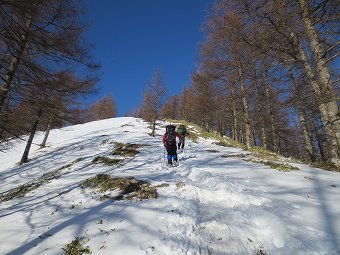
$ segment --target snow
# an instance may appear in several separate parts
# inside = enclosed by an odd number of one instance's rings
[[[62,248],[76,237],[85,237],[86,243],[94,255],[129,254],[184,254],[188,255],[203,254],[285,254],[340,254],[340,174],[317,169],[301,164],[292,164],[299,167],[300,171],[280,172],[263,165],[244,161],[240,158],[220,156],[248,154],[241,149],[217,146],[212,140],[199,139],[198,144],[188,140],[185,151],[179,153],[179,166],[174,168],[165,165],[161,138],[164,128],[159,125],[156,137],[150,137],[148,124],[139,119],[126,117],[99,121],[52,130],[46,148],[40,149],[35,145],[31,148],[30,162],[17,167],[25,144],[19,140],[9,152],[0,154],[0,196],[11,189],[34,180],[46,173],[59,169],[68,164],[73,164],[62,170],[61,177],[50,181],[21,197],[0,203],[0,254],[14,255],[29,254],[64,254]],[[159,197],[155,199],[137,200],[96,200],[91,190],[79,188],[80,182],[99,173],[107,173],[115,177],[131,176],[148,181],[153,185],[168,183],[168,187],[158,188]],[[113,149],[113,142],[146,144],[135,157],[118,166],[108,166],[91,163],[96,156],[108,156]],[[33,141],[38,144],[43,140],[43,134],[39,133]],[[185,186],[177,185],[181,181]]]

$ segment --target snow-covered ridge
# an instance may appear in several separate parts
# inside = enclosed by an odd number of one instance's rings
[[[5,153],[0,153],[0,196],[14,188],[34,180],[51,171],[58,171],[60,177],[52,179],[25,195],[0,203],[0,254],[64,254],[62,248],[76,237],[83,237],[93,254],[193,254],[340,254],[340,174],[324,171],[299,164],[300,171],[280,172],[263,165],[244,161],[234,157],[221,157],[227,155],[239,155],[245,152],[237,148],[217,146],[212,140],[201,139],[196,143],[188,140],[184,151],[179,153],[179,167],[174,168],[164,165],[164,151],[161,141],[163,128],[159,127],[156,137],[150,137],[148,124],[139,119],[126,117],[99,121],[52,130],[46,148],[40,149],[33,145],[30,156],[31,161],[21,166],[14,165],[20,160],[25,144],[19,140],[13,149]],[[92,191],[80,187],[81,182],[100,173],[105,173],[115,177],[131,176],[155,185],[166,183],[170,185],[156,189],[160,196],[156,199],[121,201],[108,199],[100,201],[93,198]],[[149,145],[139,148],[140,153],[116,166],[92,163],[97,156],[110,157],[116,143],[128,143]],[[38,134],[33,142],[40,144],[44,134]]]

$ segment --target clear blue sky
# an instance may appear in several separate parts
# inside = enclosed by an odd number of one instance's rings
[[[102,88],[99,93],[88,100],[91,102],[111,93],[116,101],[118,109],[118,116],[123,116],[132,108],[136,108],[140,103],[143,91],[156,68],[161,68],[168,88],[168,95],[180,94],[184,85],[189,85],[191,71],[195,71],[198,58],[198,47],[203,39],[201,27],[214,0],[87,0],[87,20],[92,24],[87,34],[87,40],[94,45],[92,55],[102,65],[101,74],[101,80],[97,85]]]

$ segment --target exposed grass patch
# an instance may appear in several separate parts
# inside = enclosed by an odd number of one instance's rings
[[[129,143],[126,144],[122,143],[115,143],[116,147],[112,152],[112,155],[117,155],[121,156],[132,157],[139,153],[138,148],[142,147],[142,145]]]
[[[62,249],[63,250],[65,255],[75,255],[90,254],[92,253],[88,246],[85,246],[86,244],[85,238],[83,237],[77,237],[70,243],[65,245]]]
[[[333,164],[328,162],[314,162],[309,164],[312,165],[310,166],[317,168],[318,168],[329,171],[340,172],[340,168]]]
[[[49,182],[55,179],[59,179],[62,174],[62,171],[70,167],[74,164],[82,160],[82,158],[78,158],[71,163],[63,166],[53,171],[44,174],[40,177],[29,182],[12,189],[8,191],[4,194],[0,196],[0,203],[3,202],[11,200],[15,198],[18,198],[23,197],[28,193],[38,188],[44,184]]]
[[[167,183],[164,183],[154,186],[155,188],[159,188],[171,186]]]
[[[223,158],[244,158],[248,155],[242,153],[240,154],[227,154],[220,156]]]
[[[133,157],[140,152],[139,151],[137,149],[147,145],[128,143],[126,144],[118,142],[114,142],[115,149],[110,153],[114,156],[131,157]],[[110,166],[116,165],[122,162],[125,159],[119,158],[114,158],[102,156],[97,156],[97,157],[93,159],[92,163],[99,163],[104,164]]]
[[[134,198],[143,199],[158,198],[157,188],[150,186],[150,184],[145,184],[141,185],[137,184],[135,185],[133,185],[133,189],[127,194],[126,199],[131,200]],[[116,199],[124,199],[124,191],[123,194]],[[130,188],[126,189],[129,190],[129,189]]]
[[[221,151],[215,150],[206,150],[207,152],[214,153],[219,153]]]
[[[99,156],[92,160],[94,161],[91,162],[96,163],[100,163],[110,166],[116,165],[123,161],[123,159],[112,158],[100,156]]]
[[[255,146],[249,149],[249,151],[253,153],[252,154],[259,158],[266,160],[278,160],[280,157],[280,155],[274,152],[267,150],[262,147],[258,146]]]
[[[88,179],[82,182],[81,185],[84,188],[89,188],[97,190],[101,193],[106,193],[104,192],[110,191],[119,190],[120,194],[114,198],[117,200],[121,200],[125,199],[130,200],[134,198],[143,199],[154,198],[158,198],[157,188],[152,186],[149,182],[143,180],[139,180],[133,177],[123,177],[117,178],[119,177],[114,178],[109,175],[105,174],[99,174],[94,177]],[[100,198],[101,200],[111,198],[106,194]]]
[[[284,172],[288,172],[298,170],[300,169],[297,167],[292,166],[288,164],[278,163],[270,161],[266,161],[262,163],[266,165],[267,165],[274,169]]]
[[[129,124],[124,124],[119,127],[133,127],[135,125]]]
[[[216,141],[215,144],[220,146],[229,147],[245,148],[245,145],[242,144],[235,141],[228,137],[224,136],[223,136],[219,133],[215,131],[208,131],[194,124],[188,124],[195,127],[196,128],[194,129],[199,131],[199,136],[203,138],[210,139],[212,139]]]
[[[288,172],[298,170],[300,169],[297,167],[292,166],[288,164],[281,163],[270,161],[266,161],[254,159],[244,159],[245,161],[249,161],[254,163],[258,163],[266,165],[272,168],[273,169],[283,172]]]
[[[207,138],[211,138],[215,140],[216,140],[215,144],[220,146],[227,147],[235,147],[243,149],[246,149],[246,146],[243,144],[239,143],[235,141],[229,137],[225,136],[222,136],[218,133],[214,131],[215,132],[209,132]]]
[[[100,192],[112,191],[112,190],[124,188],[126,180],[125,179],[115,178],[111,178],[110,175],[106,174],[99,174],[94,177],[92,177],[84,181],[83,181],[81,185],[86,188],[96,189]]]

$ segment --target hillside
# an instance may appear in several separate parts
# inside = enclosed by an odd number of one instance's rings
[[[292,254],[340,254],[340,174],[313,168],[302,164],[288,163],[299,170],[285,172],[276,170],[265,164],[254,162],[249,153],[238,148],[218,146],[213,139],[200,138],[196,141],[188,140],[185,150],[179,153],[179,167],[171,167],[164,164],[164,151],[161,141],[165,123],[160,121],[156,137],[150,137],[148,124],[139,119],[126,117],[104,120],[52,130],[46,148],[31,147],[30,162],[20,166],[16,165],[26,144],[19,140],[8,153],[0,153],[0,254],[12,255],[31,254],[82,254],[91,253],[97,255],[176,254],[181,255],[208,254],[217,255],[228,254],[281,255]],[[40,143],[44,134],[38,134],[34,142]],[[70,253],[71,247],[79,252]]]

